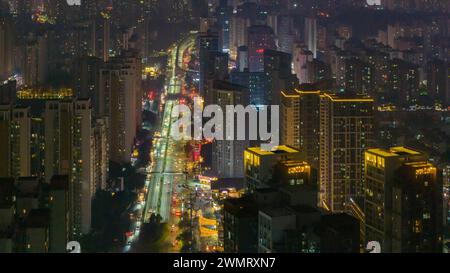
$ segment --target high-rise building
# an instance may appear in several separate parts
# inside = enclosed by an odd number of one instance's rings
[[[240,85],[247,87],[249,91],[250,101],[251,105],[267,105],[265,98],[266,98],[266,93],[270,89],[269,82],[269,77],[266,73],[262,72],[250,72],[246,70],[242,72],[235,70],[230,73],[230,79],[232,83]]]
[[[49,235],[50,221],[50,211],[47,209],[32,209],[25,219],[23,224],[20,228],[19,234],[17,240],[18,247],[17,245],[18,252],[27,253],[48,253],[49,249],[49,245],[50,239]]]
[[[216,81],[225,81],[228,77],[228,66],[229,56],[227,53],[217,52],[209,52],[205,63],[204,64],[205,73],[203,75],[203,82],[205,83],[203,87],[203,92],[206,103],[211,103],[211,97],[213,86]]]
[[[227,0],[221,0],[216,12],[217,12],[217,20],[220,28],[221,38],[222,52],[227,53],[231,52],[230,51],[230,34],[231,22],[232,8],[228,5]]]
[[[97,104],[99,83],[99,74],[102,63],[101,59],[95,57],[87,56],[78,58],[75,62],[74,69],[74,73],[75,93],[78,98],[91,99],[93,106],[94,114],[97,115],[98,108],[96,108]]]
[[[69,184],[69,176],[52,176],[50,183],[49,201],[50,207],[50,229],[49,227],[50,234],[49,251],[53,253],[66,253],[66,245],[71,239],[71,213],[73,212],[71,208]]]
[[[104,190],[106,189],[107,185],[109,167],[109,149],[107,123],[107,118],[99,118],[94,121],[93,128],[93,139],[92,143],[93,147],[92,149],[93,155],[92,154],[93,174],[93,182],[94,192],[99,189]]]
[[[250,198],[246,197],[238,199],[228,199],[224,201],[224,218],[223,222],[224,230],[224,250],[228,253],[253,253],[257,252],[258,220],[257,216],[258,211],[256,202]]]
[[[360,229],[360,223],[357,219],[345,213],[339,213],[337,214],[327,214],[322,216],[320,224],[317,228],[320,239],[320,253],[360,253],[360,239],[359,235]]]
[[[325,94],[321,95],[320,106],[320,155],[319,159],[320,179],[320,194],[319,201],[321,206],[333,212],[346,212],[346,204],[352,200],[356,200],[363,196],[364,184],[364,151],[373,144],[373,105],[374,101],[372,98],[359,95],[333,94]]]
[[[224,230],[224,251],[230,253],[254,253],[258,252],[258,239],[259,235],[258,230],[258,219],[259,209],[270,207],[278,207],[280,204],[280,192],[275,189],[266,188],[264,189],[258,189],[254,190],[253,194],[247,195],[237,199],[226,199],[224,202],[224,218],[223,222]]]
[[[306,157],[306,161],[311,164],[314,168],[319,169],[319,151],[320,143],[319,139],[320,133],[320,97],[323,92],[314,90],[308,91],[306,87],[305,88],[293,89],[281,92],[280,117],[280,138],[282,144],[291,146],[304,152]]]
[[[398,59],[395,59],[390,62],[389,68],[388,81],[390,91],[389,98],[392,102],[397,102],[403,105],[407,105],[411,103],[418,98],[419,94],[419,71],[417,67],[413,65]]]
[[[298,45],[294,47],[293,52],[293,69],[298,79],[300,84],[307,83],[309,83],[308,71],[307,67],[307,63],[313,60],[314,57],[312,52],[299,45]]]
[[[268,88],[265,93],[264,97],[261,98],[264,105],[279,105],[280,101],[280,90],[284,90],[292,88],[298,85],[298,79],[292,73],[291,62],[292,64],[292,58],[290,54],[283,52],[268,49],[264,51],[263,58],[264,71],[268,77]]]
[[[38,35],[37,37],[26,42],[24,46],[24,55],[23,60],[22,67],[24,82],[25,86],[33,87],[37,85],[43,84],[47,81],[48,73],[48,34]]]
[[[223,128],[225,136],[230,136],[233,140],[215,140],[213,143],[213,160],[212,169],[218,178],[233,178],[244,177],[244,152],[249,143],[249,139],[241,140],[237,140],[237,121],[247,120],[245,116],[235,116],[233,123],[233,135],[228,135],[229,128]],[[249,103],[249,97],[248,90],[241,86],[221,81],[215,81],[212,92],[212,103],[218,105],[224,109],[229,105],[237,106],[237,105],[246,107]]]
[[[271,207],[259,210],[258,221],[258,253],[272,253],[276,251],[282,243],[284,238],[284,230],[292,230],[296,228],[296,216],[295,211],[289,208],[269,208]]]
[[[29,107],[21,107],[17,106],[12,109],[12,116],[11,131],[12,129],[11,150],[12,168],[11,172],[12,176],[17,177],[21,176],[24,177],[31,175],[31,130],[31,116]]]
[[[94,19],[98,14],[99,16],[99,5],[98,0],[82,0],[80,1],[81,11],[81,15],[86,19]]]
[[[279,15],[278,18],[278,31],[277,31],[279,50],[281,51],[292,55],[293,51],[294,38],[293,29],[293,17],[292,17],[288,15]]]
[[[43,194],[42,180],[36,177],[19,177],[15,179],[16,197],[15,203],[16,205],[16,217],[20,220],[18,221],[25,219],[30,212],[34,209],[38,209],[41,204],[40,200],[42,200]]]
[[[365,154],[365,230],[366,241],[377,241],[381,243],[382,252],[440,252],[442,248],[442,194],[442,181],[435,166],[426,162],[429,158],[424,153],[404,147],[395,147],[388,149],[369,149]]]
[[[304,42],[308,50],[312,52],[314,58],[317,58],[318,42],[318,30],[317,19],[313,17],[308,17],[304,19],[306,20],[305,21]]]
[[[69,189],[71,198],[70,203],[73,210],[71,222],[72,226],[71,237],[75,238],[90,231],[91,221],[91,204],[94,192],[93,191],[92,147],[91,106],[89,100],[64,100],[60,101],[47,101],[44,115],[45,129],[45,173],[46,181],[50,181],[54,175],[68,175],[70,180]]]
[[[142,91],[140,83],[141,75],[141,64],[140,60],[134,51],[124,51],[120,57],[112,58],[100,72],[100,79],[98,103],[98,113],[99,117],[108,117],[108,140],[110,147],[110,157],[112,161],[119,162],[129,162],[130,160],[137,130],[141,125],[141,111]]]
[[[15,219],[15,210],[16,212],[15,203],[16,193],[14,185],[16,181],[12,178],[0,178],[0,253],[12,253],[14,249],[14,241]]]
[[[248,27],[248,45],[249,67],[249,72],[264,72],[264,54],[266,50],[276,50],[275,35],[273,29],[268,26],[262,25],[256,25]]]
[[[10,105],[0,106],[0,125],[1,129],[0,137],[3,144],[0,150],[0,162],[3,166],[0,170],[0,176],[7,177],[18,177],[22,176],[26,177],[31,175],[31,125],[30,108],[26,107],[14,107]]]
[[[281,161],[292,160],[303,160],[303,154],[298,150],[288,146],[280,146],[271,151],[267,151],[263,150],[259,147],[251,147],[246,149],[244,155],[244,169],[246,177],[247,188],[251,191],[260,188],[269,188],[273,174],[273,170],[276,164]]]
[[[443,196],[442,177],[439,171],[433,164],[426,162],[412,162],[406,163],[399,170],[394,184],[392,213],[393,221],[393,242],[392,251],[396,253],[406,253],[415,252],[422,253],[427,252],[442,253],[443,232],[442,211],[442,200]]]
[[[206,76],[208,72],[209,67],[208,66],[210,54],[215,52],[219,52],[219,39],[218,34],[211,31],[207,31],[209,32],[199,35],[198,39],[199,47],[200,72],[200,82],[199,87],[201,95],[205,92],[204,88],[206,79]]]
[[[16,80],[6,80],[2,82],[0,80],[0,104],[15,104],[17,97],[17,91],[16,87],[17,83]]]
[[[307,62],[306,66],[307,74],[307,82],[312,83],[322,82],[332,78],[331,75],[331,69],[330,65],[324,62],[317,59],[315,59],[312,61]]]
[[[374,79],[372,75],[374,74],[374,68],[365,62],[357,58],[350,58],[345,60],[345,81],[341,82],[341,88],[350,91],[357,93],[362,94],[368,95],[373,93],[374,87]]]
[[[401,165],[407,162],[420,162],[426,159],[426,155],[414,150],[402,147],[396,147],[388,150],[380,149],[369,149],[365,154],[365,236],[367,241],[377,241],[381,243],[383,252],[392,252],[392,200],[393,182],[395,177],[395,173]]]
[[[14,53],[13,55],[14,45],[14,39],[13,26],[9,20],[5,18],[0,18],[0,81],[1,81],[10,76],[12,72],[13,68],[13,61]]]
[[[103,18],[103,28],[102,26],[103,34],[102,36],[103,40],[102,51],[103,57],[103,61],[105,62],[109,61],[109,57],[111,45],[110,46],[111,34],[111,20],[109,16],[108,15],[104,15]]]
[[[292,59],[290,54],[274,50],[266,49],[261,54],[261,58],[258,62],[262,67],[262,71],[256,72],[252,72],[239,66],[237,70],[233,70],[230,75],[230,80],[234,83],[242,85],[249,89],[250,99],[250,103],[258,106],[265,105],[278,105],[280,100],[280,95],[279,90],[283,90],[292,88],[298,85],[298,80],[291,72],[291,63]],[[239,59],[239,65],[245,64],[245,60]],[[245,50],[242,55],[248,55]]]
[[[429,62],[427,68],[427,89],[431,98],[445,106],[450,105],[450,65],[444,61],[436,60],[435,61]]]
[[[237,57],[236,62],[236,67],[239,72],[243,72],[249,68],[248,65],[248,47],[246,46],[240,46],[238,49]]]
[[[250,25],[250,20],[239,15],[235,14],[234,13],[231,17],[231,21],[230,42],[230,55],[231,59],[235,60],[238,54],[238,48],[242,46],[247,45],[247,29]]]

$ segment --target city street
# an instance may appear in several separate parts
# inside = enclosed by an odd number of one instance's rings
[[[171,249],[167,249],[168,252],[179,252],[180,244],[175,244],[177,236],[179,235],[178,224],[178,217],[176,213],[177,208],[171,207],[175,200],[174,189],[178,183],[182,183],[185,179],[185,160],[182,160],[184,155],[184,143],[172,140],[170,136],[171,125],[173,122],[172,114],[174,106],[178,104],[178,99],[170,98],[165,101],[161,120],[160,131],[155,134],[151,151],[151,164],[146,168],[147,177],[144,189],[138,193],[138,198],[134,205],[132,214],[134,218],[131,228],[131,233],[124,248],[124,252],[128,252],[133,244],[139,237],[142,223],[149,223],[152,216],[160,217],[160,222],[170,225],[170,234],[166,240]],[[180,58],[185,50],[189,49],[195,45],[195,36],[191,35],[186,39],[168,49],[169,56],[168,60],[165,90],[165,98],[180,94],[186,69],[182,67],[184,64]]]

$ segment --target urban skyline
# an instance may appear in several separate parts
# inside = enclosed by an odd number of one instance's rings
[[[237,254],[264,253],[448,253],[450,249],[450,2],[433,0],[143,0],[139,1],[123,0],[0,0],[0,192],[0,253],[230,253]]]

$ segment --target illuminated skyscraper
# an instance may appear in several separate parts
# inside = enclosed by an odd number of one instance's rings
[[[366,241],[380,241],[383,252],[441,252],[442,248],[442,179],[436,167],[427,162],[427,155],[418,151],[402,147],[395,147],[387,150],[381,149],[370,149],[365,154],[365,215]]]
[[[301,90],[301,88],[281,92],[280,117],[280,137],[282,145],[289,145],[298,149],[304,152],[306,156],[306,161],[311,164],[314,168],[319,169],[319,151],[320,143],[319,139],[320,133],[320,114],[319,110],[320,104],[320,97],[322,93],[319,91],[313,91]]]
[[[383,252],[388,252],[392,251],[392,190],[395,173],[401,165],[407,162],[418,162],[426,160],[426,155],[414,150],[401,147],[396,147],[388,150],[380,149],[370,149],[365,154],[365,226],[365,236],[367,241],[377,241],[381,243]]]
[[[395,182],[393,192],[393,246],[392,251],[396,253],[403,253],[416,252],[420,253],[429,252],[442,253],[442,229],[443,225],[442,218],[442,199],[443,195],[442,190],[442,177],[440,172],[433,164],[426,162],[411,162],[405,164],[399,170]]]
[[[320,156],[319,160],[320,164],[320,205],[325,208],[333,212],[345,212],[350,199],[356,200],[363,196],[364,184],[364,151],[373,144],[373,98],[356,95],[346,95],[322,94],[320,102]]]

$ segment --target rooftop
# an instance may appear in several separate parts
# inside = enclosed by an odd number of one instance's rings
[[[395,157],[404,156],[421,155],[421,152],[404,147],[394,147],[389,149],[382,149],[378,148],[374,149],[369,149],[368,152],[369,153],[383,157]]]
[[[286,167],[290,168],[291,167],[298,167],[302,166],[305,167],[309,167],[310,165],[306,162],[302,160],[284,160],[286,161],[282,161],[279,163]]]
[[[318,90],[312,85],[303,85],[299,88],[301,89],[291,89],[283,91],[281,91],[281,94],[285,97],[289,97],[294,98],[299,97],[302,95],[315,94],[319,95],[323,91]]]
[[[329,98],[331,101],[336,102],[374,102],[374,99],[368,96],[360,95],[350,95],[340,94],[328,93],[324,93],[323,96]]]
[[[428,162],[424,162],[425,161],[421,162],[411,162],[405,163],[405,167],[406,166],[414,168],[418,168],[422,169],[426,168],[433,169],[436,167],[434,165]]]
[[[273,155],[278,154],[295,153],[299,153],[300,151],[294,148],[287,146],[286,146],[282,145],[284,146],[279,146],[274,149],[270,151],[264,150],[260,148],[262,147],[255,147],[247,148],[247,150],[253,153],[260,155]]]

